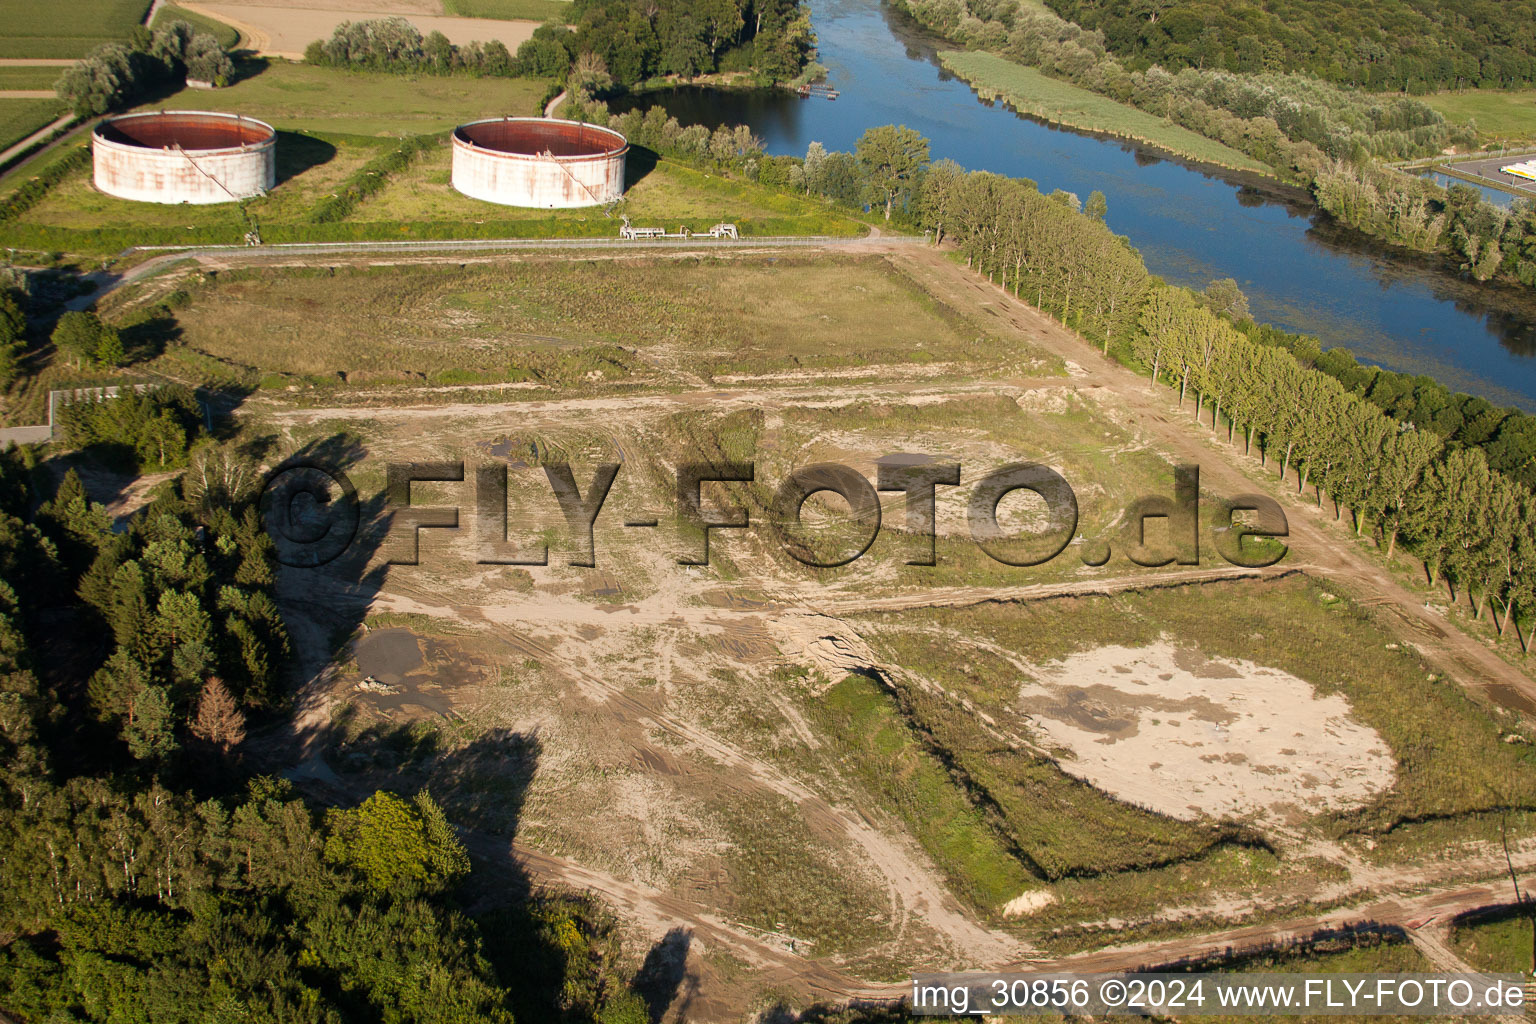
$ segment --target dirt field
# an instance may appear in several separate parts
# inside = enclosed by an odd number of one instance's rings
[[[1064,746],[1071,754],[1060,762],[1064,770],[1121,799],[1182,820],[1245,815],[1297,820],[1323,811],[1357,806],[1391,787],[1396,771],[1387,745],[1380,735],[1356,721],[1342,695],[1319,697],[1305,682],[1285,672],[1244,661],[1229,662],[1207,657],[1195,648],[1160,641],[1142,648],[1103,647],[1038,667],[1020,689],[1020,707],[1035,723],[1044,742]]]
[[[184,351],[318,374],[373,357],[338,333],[347,302],[363,302],[395,368],[421,373],[523,361],[541,373],[477,382],[382,376],[261,387],[238,410],[243,432],[270,454],[321,453],[345,466],[365,504],[358,545],[322,570],[281,573],[282,603],[304,661],[293,745],[270,741],[262,755],[331,793],[431,787],[488,862],[515,860],[536,880],[598,892],[623,914],[641,951],[673,925],[693,931],[688,969],[702,992],[688,1020],[738,1020],[773,992],[801,1001],[884,994],[910,969],[1026,963],[1063,969],[1123,968],[1363,919],[1409,923],[1498,898],[1498,845],[1447,833],[1407,865],[1374,860],[1371,846],[1399,820],[1480,821],[1497,780],[1531,785],[1516,714],[1462,692],[1530,691],[1526,675],[1459,630],[1330,521],[1189,421],[1173,402],[945,259],[924,250],[825,260],[787,252],[703,259],[589,252],[578,259],[436,258],[422,266],[220,275],[184,312]],[[1076,548],[1035,571],[987,565],[964,533],[964,488],[940,489],[937,568],[914,567],[899,494],[884,494],[882,537],[853,567],[818,571],[790,560],[760,516],[788,467],[835,459],[870,477],[887,456],[956,458],[969,468],[1028,458],[1058,467],[1080,493],[1083,537],[1112,536],[1131,496],[1168,490],[1174,461],[1199,461],[1209,495],[1265,490],[1288,507],[1291,555],[1272,571],[1235,570],[1214,560],[1165,570],[1085,563]],[[464,458],[467,482],[415,484],[412,502],[462,506],[462,529],[422,531],[419,565],[386,565],[401,540],[384,533],[384,462]],[[757,459],[759,480],[705,488],[710,508],[746,505],[758,527],[712,533],[710,567],[677,563],[700,539],[673,520],[676,464],[688,460]],[[595,532],[596,568],[568,565],[574,543],[549,492],[543,466],[567,459],[584,495],[597,462],[622,466]],[[484,531],[472,512],[475,468],[507,468],[507,527]],[[848,713],[879,728],[860,749],[825,711],[849,672],[866,682]],[[480,562],[488,544],[550,549],[547,566]],[[975,880],[1001,849],[1018,884],[992,898]],[[596,345],[616,358],[612,373],[571,360]],[[830,500],[817,512],[828,532],[848,525],[846,507]],[[1520,833],[1516,863],[1536,863],[1536,847]],[[615,319],[607,301],[657,315]],[[243,349],[220,325],[246,324]]]
[[[185,8],[235,27],[241,32],[244,45],[259,54],[301,61],[308,43],[328,38],[339,23],[376,16],[403,15],[425,35],[438,30],[458,45],[499,40],[513,52],[530,37],[539,24],[531,21],[495,21],[487,19],[446,17],[438,13],[426,13],[417,8],[440,5],[424,0],[405,0],[397,10],[393,0],[380,4],[362,0],[344,1],[324,8],[303,4],[184,3]]]

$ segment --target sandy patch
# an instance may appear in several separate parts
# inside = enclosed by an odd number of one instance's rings
[[[337,5],[322,9],[221,3],[185,3],[186,8],[234,26],[247,38],[249,46],[258,53],[301,60],[308,43],[330,37],[336,26],[344,22],[363,20],[371,16],[383,16],[375,5],[350,9]],[[499,40],[515,53],[519,45],[530,38],[540,23],[532,21],[509,21],[424,15],[407,11],[400,13],[425,35],[435,31],[441,32],[456,45]]]
[[[297,11],[347,11],[353,13],[355,19],[401,15],[417,15],[440,16],[446,14],[442,0],[220,0],[220,6],[245,9],[256,8],[281,8]]]
[[[1255,815],[1277,820],[1362,804],[1392,785],[1396,768],[1386,743],[1374,730],[1354,720],[1343,695],[1318,696],[1310,684],[1283,671],[1245,661],[1216,661],[1189,647],[1160,642],[1143,648],[1103,647],[1038,667],[1020,690],[1020,707],[1045,748],[1065,748],[1059,762],[1062,769],[1121,799],[1184,820]]]
[[[1005,917],[1027,916],[1056,903],[1057,899],[1054,893],[1046,890],[1033,890],[1025,892],[1011,900],[1003,908],[1003,913]]]

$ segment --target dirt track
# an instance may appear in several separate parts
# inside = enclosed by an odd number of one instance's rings
[[[1225,569],[1024,587],[955,588],[928,594],[862,600],[853,595],[820,600],[811,612],[839,614],[989,601],[1024,601],[1066,595],[1297,571],[1334,579],[1396,619],[1425,657],[1454,678],[1502,703],[1536,711],[1536,687],[1527,675],[1433,610],[1369,556],[1346,528],[1265,470],[1178,409],[1171,394],[1107,360],[1075,335],[930,249],[865,241],[868,251],[887,251],[937,296],[951,305],[987,309],[1076,367],[1072,379],[1010,382],[1011,386],[1105,388],[1170,461],[1199,463],[1205,489],[1239,494],[1259,488],[1280,498],[1290,519],[1292,557],[1273,571]],[[927,922],[969,954],[974,967],[1010,965],[1021,969],[1118,970],[1291,941],[1320,931],[1367,924],[1406,928],[1511,900],[1507,883],[1464,887],[1403,898],[1384,897],[1364,905],[1271,924],[1246,926],[1190,938],[1120,947],[1067,958],[1034,959],[1004,952],[1008,939],[979,925],[947,898],[919,907]],[[863,984],[817,962],[797,956],[682,899],[606,875],[570,861],[487,837],[470,836],[472,852],[491,860],[513,856],[535,881],[598,891],[655,935],[680,924],[702,938],[720,944],[763,971],[772,984],[814,999],[896,998],[902,987]],[[585,678],[582,685],[599,688],[616,714],[643,718],[741,770],[751,779],[799,802],[808,814],[863,845],[889,882],[895,901],[917,910],[919,896],[942,892],[930,870],[849,810],[830,806],[776,769],[637,702],[603,679]],[[792,398],[795,386],[753,387],[710,387],[709,392],[615,399],[532,400],[495,405],[433,406],[424,392],[422,405],[262,411],[280,420],[299,421],[361,416],[382,420],[499,415],[513,408],[530,415],[611,412],[611,403],[642,405],[702,402],[759,406]],[[1433,884],[1437,872],[1379,870],[1361,877],[1373,893]],[[880,387],[850,386],[849,394],[965,393],[967,386],[908,382]],[[324,724],[323,709],[301,694],[301,729]],[[395,597],[392,608],[452,617],[453,611]],[[346,600],[345,594],[308,591],[302,601]],[[813,388],[820,398],[835,397],[838,387],[824,383]],[[324,781],[329,769],[310,761],[310,775]],[[653,611],[652,615],[677,615],[678,607]],[[1524,854],[1523,864],[1536,863],[1536,854]],[[243,263],[237,253],[218,257]]]

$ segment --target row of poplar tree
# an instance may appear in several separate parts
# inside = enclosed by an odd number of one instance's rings
[[[983,172],[966,172],[946,160],[912,176],[904,197],[913,215],[940,240],[951,239],[978,272],[1094,339],[1106,351],[1175,389],[1196,417],[1273,465],[1278,475],[1350,519],[1357,534],[1372,530],[1389,556],[1405,545],[1423,561],[1430,584],[1444,583],[1452,600],[1465,599],[1479,618],[1491,606],[1499,632],[1536,609],[1536,498],[1523,483],[1491,468],[1481,448],[1449,442],[1437,433],[1391,417],[1363,394],[1278,346],[1261,344],[1203,295],[1166,285],[1148,273],[1134,247],[1103,225],[1103,198],[1095,196],[1083,213],[1069,194],[1042,195],[1031,182]],[[1514,430],[1524,418],[1512,412],[1505,421]]]

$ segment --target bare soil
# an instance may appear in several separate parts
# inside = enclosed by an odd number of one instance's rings
[[[247,46],[259,54],[301,60],[305,49],[312,41],[328,39],[339,24],[371,16],[399,15],[406,18],[425,35],[438,30],[456,45],[499,40],[513,52],[532,35],[539,23],[531,21],[509,21],[441,16],[441,5],[430,0],[385,0],[384,4],[365,0],[328,0],[324,7],[302,4],[252,4],[222,1],[215,3],[184,3],[187,9],[233,26],[241,32]],[[437,13],[422,10],[435,7]]]

